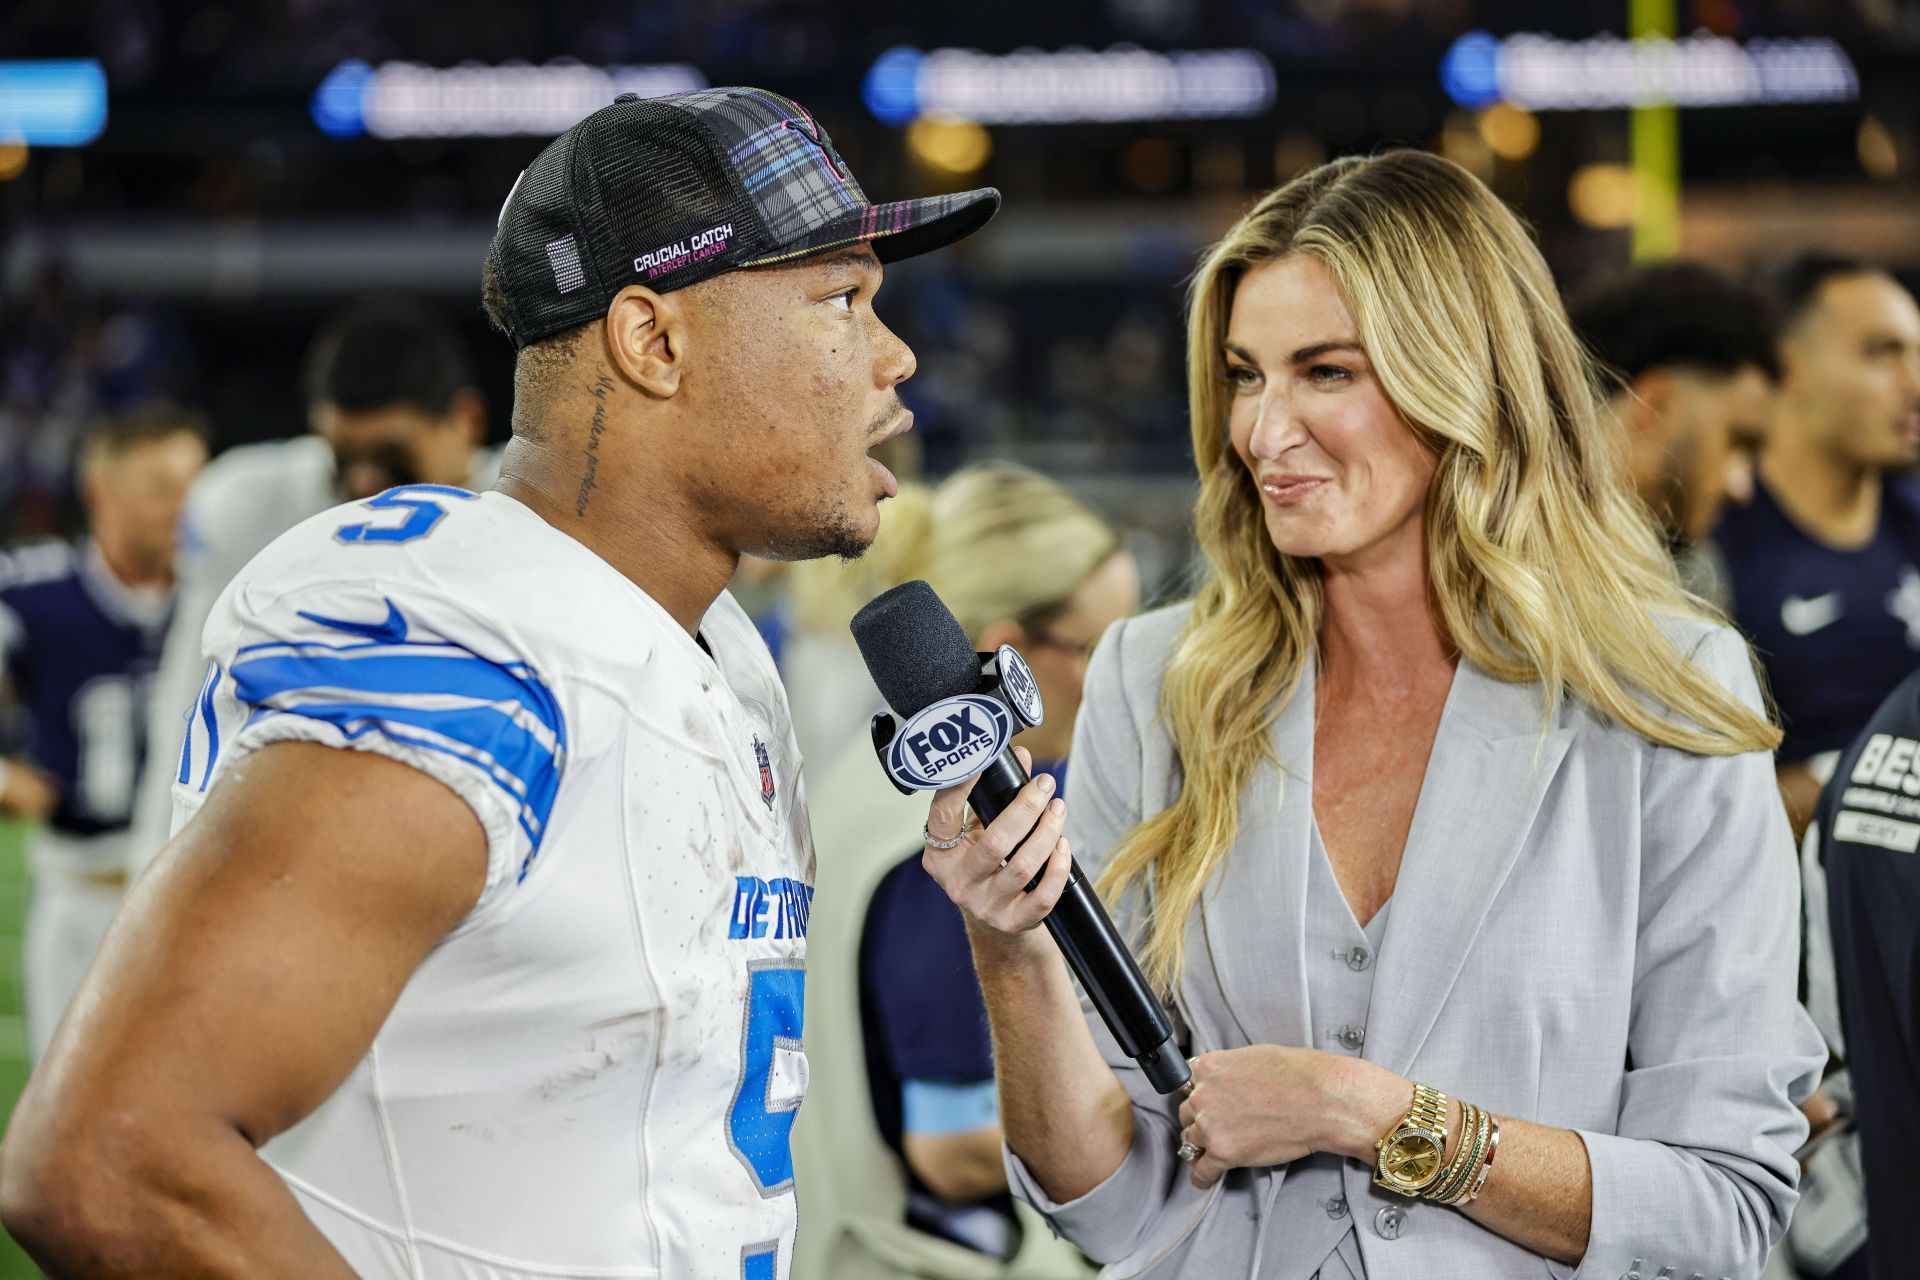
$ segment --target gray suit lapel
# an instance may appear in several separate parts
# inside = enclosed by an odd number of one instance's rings
[[[1364,1058],[1405,1076],[1429,1033],[1492,904],[1510,874],[1544,796],[1572,741],[1566,707],[1542,740],[1538,686],[1499,682],[1462,659],[1441,721],[1398,874],[1372,993]]]
[[[1219,1030],[1238,1032],[1232,1047],[1253,1043],[1311,1044],[1303,948],[1312,793],[1314,662],[1309,657],[1300,686],[1273,726],[1273,742],[1280,769],[1263,764],[1253,775],[1243,796],[1236,843],[1204,895],[1201,914],[1210,967],[1226,1005]],[[1193,1005],[1197,1010],[1214,1004],[1207,994]],[[1190,973],[1188,981],[1205,982],[1207,975]]]

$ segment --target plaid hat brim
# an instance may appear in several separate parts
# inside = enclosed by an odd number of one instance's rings
[[[848,245],[871,243],[877,257],[885,263],[920,255],[956,242],[980,229],[997,213],[1002,196],[995,188],[982,188],[942,196],[862,206],[770,254],[737,263],[740,268],[759,267],[794,261]]]

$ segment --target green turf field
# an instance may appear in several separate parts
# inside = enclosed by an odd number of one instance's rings
[[[21,1004],[20,957],[27,884],[24,857],[24,829],[16,823],[0,822],[0,1115],[10,1117],[15,1102],[24,1085],[28,1072],[28,1058]],[[0,1231],[0,1280],[26,1280],[40,1274],[6,1235]]]

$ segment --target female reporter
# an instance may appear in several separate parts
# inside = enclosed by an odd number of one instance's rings
[[[1657,534],[1619,475],[1594,415],[1590,373],[1542,260],[1521,224],[1482,184],[1446,160],[1406,151],[1324,165],[1265,197],[1204,259],[1190,293],[1191,432],[1202,484],[1196,526],[1212,572],[1192,602],[1116,625],[1093,657],[1077,730],[1071,814],[1037,781],[998,822],[924,861],[965,915],[991,1022],[1013,1189],[1114,1275],[1339,1277],[1758,1276],[1793,1207],[1804,1098],[1823,1064],[1821,1042],[1795,1001],[1798,881],[1768,755],[1775,742],[1744,642],[1679,587]],[[1081,1007],[1067,969],[1038,923],[1058,895],[1072,848],[1099,884],[1196,1055],[1190,1093],[1161,1099]],[[937,840],[960,832],[965,788],[937,795],[927,825]]]

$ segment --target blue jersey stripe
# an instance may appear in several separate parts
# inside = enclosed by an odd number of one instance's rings
[[[383,703],[318,701],[312,702],[276,702],[273,709],[346,727],[367,722],[409,726],[435,734],[475,753],[475,759],[489,761],[499,770],[494,779],[518,799],[538,806],[544,789],[552,789],[557,753],[494,707],[455,709],[416,708]]]
[[[542,681],[524,665],[504,666],[439,645],[434,653],[385,652],[350,658],[337,652],[300,652],[250,658],[234,664],[233,674],[243,701],[260,705],[276,694],[302,689],[343,689],[369,694],[450,695],[497,703],[518,703],[558,737],[561,713]]]
[[[209,713],[209,705],[219,677],[219,663],[211,660],[200,692],[184,713],[185,725],[176,782],[183,786],[188,784],[192,775],[193,720],[197,709],[211,727],[213,721]],[[211,770],[213,752],[210,747],[207,766]],[[206,778],[203,774],[200,790],[205,790]]]
[[[563,716],[549,689],[531,669],[518,664],[508,667],[436,646],[433,654],[390,653],[353,659],[305,654],[255,658],[236,663],[232,673],[239,700],[258,709],[248,724],[267,711],[331,723],[352,739],[374,730],[398,742],[441,752],[478,770],[511,798],[523,827],[537,851],[551,815],[565,752]],[[464,705],[444,706],[409,705],[409,698],[457,698]]]
[[[220,669],[215,663],[200,702],[200,712],[207,731],[207,752],[198,788],[202,793],[207,789],[219,750],[220,741],[215,703],[215,695],[220,682]]]
[[[445,755],[490,774],[488,766],[492,761],[478,761],[468,752],[453,749],[444,743],[399,731],[393,724],[371,720],[362,720],[341,728],[342,736],[351,741],[375,732],[395,742]],[[544,836],[546,819],[551,809],[536,812],[528,803],[521,802],[516,817],[517,823],[529,839],[531,848],[519,867],[519,879],[524,879]],[[262,708],[249,718],[248,726],[271,717],[299,714],[270,708]],[[502,787],[510,795],[514,794],[511,788]]]

